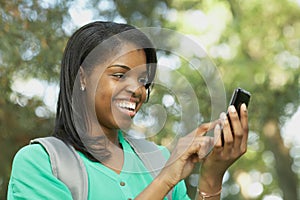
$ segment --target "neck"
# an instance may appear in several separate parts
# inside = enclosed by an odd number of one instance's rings
[[[119,130],[112,130],[108,132],[106,132],[104,133],[108,139],[111,143],[117,145],[115,146],[119,146],[118,131]]]
[[[118,133],[118,129],[110,129],[102,126],[98,127],[100,126],[98,124],[97,128],[93,128],[96,126],[92,126],[92,128],[89,132],[93,135],[91,136],[101,136],[105,135],[108,140],[109,140],[111,144],[113,144],[117,146],[119,146]]]

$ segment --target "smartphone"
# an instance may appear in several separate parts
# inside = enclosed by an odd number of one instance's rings
[[[239,118],[240,116],[240,108],[243,103],[245,103],[247,107],[248,107],[251,95],[250,92],[249,92],[244,89],[240,88],[236,88],[233,93],[230,101],[229,105],[234,105],[238,114]],[[222,142],[222,146],[224,146],[224,140],[223,129],[222,131],[221,138]],[[229,114],[227,111],[227,117],[231,128],[232,130],[232,127],[229,116]]]
[[[233,93],[230,101],[229,105],[234,105],[238,114],[239,118],[240,116],[240,106],[244,103],[245,103],[247,107],[248,107],[248,106],[250,99],[251,95],[250,92],[249,92],[244,89],[240,88],[236,88]]]

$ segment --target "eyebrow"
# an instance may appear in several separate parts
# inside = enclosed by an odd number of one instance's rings
[[[119,67],[120,67],[127,70],[131,70],[131,68],[125,65],[115,64],[113,65],[112,65],[106,68]]]
[[[129,71],[132,70],[131,68],[125,65],[118,64],[114,64],[106,68],[108,69],[114,67],[119,67]],[[149,72],[145,71],[140,74],[149,74],[147,73]]]

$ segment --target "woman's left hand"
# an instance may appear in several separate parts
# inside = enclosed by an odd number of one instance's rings
[[[247,151],[248,129],[248,115],[246,105],[242,103],[240,111],[240,119],[234,106],[229,106],[228,110],[230,121],[225,113],[220,114],[221,122],[221,126],[217,125],[214,131],[215,137],[215,143],[214,147],[212,151],[204,160],[202,164],[201,171],[201,182],[205,182],[213,187],[217,183],[221,188],[222,180],[223,176],[227,169],[240,157]],[[222,143],[221,136],[222,132],[224,137],[223,144]],[[199,187],[203,187],[200,182]]]

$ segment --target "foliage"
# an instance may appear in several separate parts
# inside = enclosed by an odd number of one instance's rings
[[[92,0],[82,7],[93,11],[94,19],[103,19],[126,22],[141,27],[151,26],[158,27],[166,27],[191,36],[202,44],[222,75],[228,98],[234,88],[240,86],[245,88],[253,93],[249,108],[250,122],[249,148],[247,154],[236,163],[228,172],[224,184],[223,199],[261,199],[271,194],[280,196],[284,199],[298,199],[297,192],[299,185],[300,170],[297,162],[297,157],[291,157],[290,150],[297,147],[297,143],[286,145],[280,129],[289,117],[293,115],[299,106],[300,45],[300,5],[295,1],[267,0],[263,1],[209,0],[198,1],[192,0],[153,0],[125,1]],[[0,0],[0,86],[0,128],[1,132],[0,149],[0,199],[5,197],[12,158],[18,149],[28,143],[31,138],[51,134],[54,114],[49,111],[43,100],[35,96],[27,96],[14,90],[15,80],[27,80],[35,78],[52,83],[57,83],[59,75],[59,64],[67,38],[74,30],[76,26],[72,20],[70,10],[78,1],[48,1],[24,0],[8,1]],[[204,80],[189,67],[189,60],[179,59],[180,67],[175,70],[188,78],[191,85],[201,103],[199,103],[200,116],[189,116],[197,123],[210,120],[210,99]],[[184,130],[178,129],[181,105],[174,93],[175,103],[166,109],[169,117],[161,136],[150,138],[160,143],[168,143],[167,138],[171,138],[179,131],[189,131],[193,128],[186,124]],[[168,91],[162,87],[154,87],[151,101],[149,105],[160,104]],[[247,187],[251,188],[254,184],[263,190],[255,196]],[[190,189],[192,197],[196,189],[189,184],[190,179],[186,179]],[[174,81],[182,93],[186,91],[184,87],[180,88],[181,81]],[[37,111],[41,108],[45,111],[44,115],[39,115]],[[161,54],[161,57],[169,56]],[[186,98],[191,94],[187,93]]]

